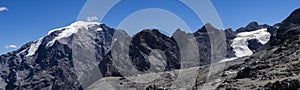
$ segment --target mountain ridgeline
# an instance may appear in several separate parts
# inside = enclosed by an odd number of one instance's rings
[[[289,89],[300,88],[299,81],[299,71],[297,63],[299,63],[299,51],[300,19],[300,9],[297,9],[286,19],[282,22],[271,26],[265,24],[260,26],[257,22],[252,22],[245,27],[242,27],[236,30],[229,29],[223,30],[219,30],[208,24],[193,33],[187,33],[179,29],[170,37],[163,34],[156,30],[143,30],[133,36],[129,36],[126,31],[120,30],[116,30],[102,23],[77,21],[69,26],[49,31],[47,35],[36,41],[30,42],[24,45],[19,49],[0,56],[0,89],[5,89],[9,90],[16,89],[75,89],[85,89],[101,78],[108,77],[123,77],[123,75],[113,62],[113,59],[123,60],[126,63],[132,63],[132,67],[141,72],[148,73],[152,66],[156,66],[161,67],[153,69],[160,71],[169,71],[183,69],[180,63],[185,63],[184,68],[199,67],[203,67],[212,64],[211,45],[208,29],[217,32],[224,32],[226,40],[226,59],[231,58],[238,58],[232,61],[221,63],[242,62],[238,64],[228,64],[227,71],[237,72],[231,75],[221,73],[222,81],[218,84],[217,89],[237,89],[241,88],[256,89],[274,89],[278,88]],[[199,53],[192,53],[190,58],[182,55],[178,42],[178,37],[187,37],[194,40]],[[115,55],[113,47],[122,50],[122,45],[128,45],[128,55],[121,53]],[[182,62],[182,59],[194,59],[193,56],[198,56],[199,64],[192,61]],[[203,83],[196,83],[195,88],[201,87]],[[197,81],[205,80],[204,77],[199,77]],[[261,83],[254,84],[249,81],[256,81]],[[193,41],[181,41],[188,43],[193,43]],[[159,52],[161,56],[152,55]],[[205,73],[200,70],[199,73]],[[209,68],[201,68],[204,70]]]

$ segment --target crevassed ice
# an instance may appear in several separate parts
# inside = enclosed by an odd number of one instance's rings
[[[233,43],[230,45],[232,46],[236,56],[239,57],[249,56],[253,54],[253,53],[248,47],[248,40],[252,39],[256,39],[262,44],[266,44],[270,39],[271,34],[267,31],[267,28],[262,28],[264,29],[260,29],[255,31],[248,32],[244,32],[237,34],[237,36],[234,40],[233,38]]]
[[[244,32],[238,33],[236,38],[233,39],[233,44],[232,42],[231,46],[233,49],[235,53],[235,54],[237,57],[228,58],[223,60],[220,60],[219,63],[224,62],[231,61],[237,59],[239,57],[249,56],[253,54],[253,53],[248,47],[248,40],[252,39],[256,39],[262,44],[266,44],[270,39],[271,34],[267,31],[267,28],[262,28],[264,29],[261,29],[249,32]]]
[[[77,33],[79,29],[83,28],[88,29],[88,27],[90,27],[95,25],[99,25],[102,23],[96,22],[90,22],[78,21],[74,23],[69,26],[63,28],[67,29],[58,34],[58,36],[57,36],[52,40],[48,43],[47,42],[47,46],[52,46],[54,43],[56,41],[63,38],[68,37],[75,33]],[[60,30],[62,30],[62,28],[60,29],[55,29],[48,32],[48,35],[55,31]]]

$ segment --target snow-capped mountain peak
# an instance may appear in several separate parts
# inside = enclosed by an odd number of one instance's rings
[[[73,34],[78,32],[78,30],[83,29],[87,30],[89,27],[93,27],[99,25],[103,24],[102,23],[96,22],[88,22],[82,21],[78,21],[71,24],[71,25],[66,27],[52,30],[48,32],[48,36],[49,35],[54,32],[57,31],[61,31],[61,33],[60,33],[52,40],[48,43],[47,42],[47,46],[52,46],[54,43],[56,41],[63,38],[71,36]],[[95,29],[98,31],[99,31],[103,30],[100,28]]]
[[[47,35],[49,35],[54,32],[56,31],[60,31],[64,29],[77,27],[78,28],[83,27],[87,28],[88,26],[99,25],[103,24],[104,23],[94,22],[89,22],[81,21],[77,21],[73,23],[68,26],[60,28],[57,28],[49,31]]]
[[[48,36],[55,32],[60,31],[62,31],[50,41],[47,44],[47,46],[52,46],[54,43],[56,41],[63,38],[68,37],[82,29],[85,30],[86,30],[91,27],[99,26],[103,23],[95,22],[88,22],[82,21],[78,21],[73,23],[68,26],[64,27],[51,30],[50,30],[46,36]],[[44,37],[43,37],[38,40],[33,42],[28,49],[26,57],[28,57],[34,55],[38,48],[42,43],[42,41]],[[103,30],[101,27],[97,27],[96,31],[99,31]]]

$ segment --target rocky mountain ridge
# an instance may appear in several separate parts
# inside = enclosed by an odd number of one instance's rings
[[[0,88],[9,90],[14,89],[85,89],[98,80],[104,77],[111,76],[123,76],[112,63],[112,46],[119,44],[120,38],[117,39],[113,36],[117,34],[125,41],[127,39],[132,41],[126,44],[130,45],[129,62],[133,63],[135,68],[139,71],[144,72],[150,69],[152,64],[150,64],[151,60],[152,50],[159,50],[153,53],[164,53],[165,56],[154,56],[155,61],[162,62],[154,65],[159,66],[167,66],[154,69],[160,71],[166,71],[182,69],[181,63],[181,59],[194,59],[190,57],[181,56],[178,43],[176,43],[176,36],[183,36],[196,39],[186,43],[196,43],[198,52],[190,56],[198,56],[200,63],[189,62],[185,62],[186,64],[185,68],[197,66],[204,66],[212,64],[211,57],[211,46],[207,29],[210,29],[217,32],[223,32],[214,28],[209,24],[207,24],[197,31],[193,33],[188,33],[178,30],[170,37],[160,33],[158,30],[144,30],[138,33],[134,37],[127,36],[126,32],[121,30],[116,30],[100,23],[78,21],[66,27],[57,29],[51,31],[44,37],[36,41],[27,43],[18,50],[0,56],[0,66],[2,68],[0,72]],[[235,31],[229,29],[225,30],[227,52],[226,57],[229,58],[236,57],[236,52],[231,46],[233,38],[236,38],[239,33],[246,32],[250,32],[265,28],[272,36],[273,38],[278,37],[273,34],[277,29],[277,26],[259,25],[254,22],[252,22],[244,28],[241,28]],[[246,39],[248,44],[255,44],[246,46],[251,49],[251,52],[257,52],[262,45],[257,39]],[[274,42],[281,41],[284,35],[279,35],[278,40],[274,40]],[[281,26],[290,26],[289,20]],[[296,21],[291,20],[293,27]],[[287,28],[285,27],[281,27],[278,29]],[[123,56],[119,56],[121,59]]]
[[[277,31],[272,34],[270,41],[258,51],[253,54],[254,55],[239,58],[235,60],[196,67],[195,68],[183,69],[162,73],[149,74],[150,76],[161,75],[155,81],[146,83],[135,83],[125,78],[118,77],[114,78],[108,78],[102,79],[98,81],[88,88],[92,90],[99,88],[104,90],[107,89],[135,89],[158,90],[174,90],[180,89],[197,90],[201,89],[206,90],[251,90],[255,89],[264,90],[296,90],[300,88],[300,72],[299,68],[300,58],[300,46],[299,48],[300,40],[299,35],[300,27],[299,29],[300,23],[299,24],[300,14],[300,9],[297,9],[287,18],[282,22],[280,26]],[[195,82],[189,84],[194,86],[190,88],[180,87],[180,84],[187,86],[189,78],[195,78]],[[217,67],[225,64],[224,69],[220,69],[220,71],[213,71],[213,74],[208,74],[212,67]],[[184,72],[186,78],[176,82],[179,72]],[[195,76],[190,73],[192,71],[196,71],[197,73]],[[107,87],[102,85],[109,85]]]

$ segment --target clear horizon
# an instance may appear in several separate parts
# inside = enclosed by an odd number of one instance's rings
[[[0,3],[0,19],[1,29],[0,36],[3,38],[0,38],[0,54],[2,54],[15,50],[19,48],[26,43],[36,40],[42,37],[47,34],[47,32],[53,29],[63,27],[68,25],[76,21],[79,14],[86,1],[87,0],[80,0],[72,1],[68,0],[64,1],[58,0],[42,0],[44,1],[36,0],[19,1],[15,0],[2,0]],[[235,30],[241,27],[245,26],[249,23],[255,21],[260,24],[264,24],[273,25],[279,23],[283,20],[295,9],[299,8],[300,4],[300,0],[276,0],[278,1],[270,0],[251,0],[245,1],[237,0],[233,0],[229,2],[225,0],[212,0],[212,3],[218,13],[225,28],[232,28]],[[129,14],[139,9],[150,8],[161,8],[169,11],[174,13],[186,21],[193,31],[200,29],[204,25],[201,21],[197,19],[196,15],[189,9],[185,7],[179,7],[183,5],[177,1],[172,2],[170,1],[153,0],[149,1],[133,0],[131,1],[124,1],[124,3],[119,5],[115,7],[115,11],[110,12],[106,18],[101,22],[106,24],[111,27],[115,28],[121,20]],[[127,6],[130,9],[122,9]]]

